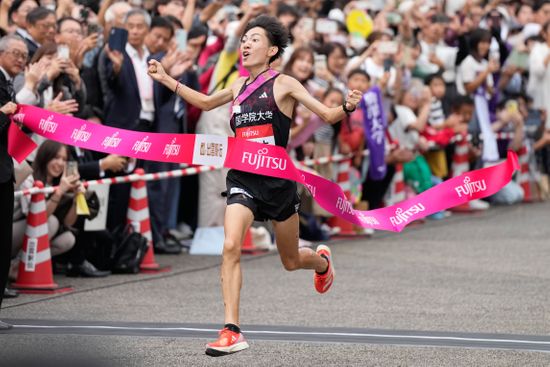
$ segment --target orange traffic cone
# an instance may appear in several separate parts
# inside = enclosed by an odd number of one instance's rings
[[[349,173],[351,166],[351,159],[346,159],[339,163],[338,168],[337,183],[339,184],[347,199],[349,201],[351,197],[351,193]],[[356,232],[354,230],[353,224],[339,217],[335,216],[328,219],[329,226],[334,228],[336,227],[340,228],[338,235],[349,236],[356,235]]]
[[[395,173],[390,184],[389,191],[389,196],[386,201],[386,206],[390,206],[398,203],[406,199],[406,194],[404,178],[403,169],[403,164],[399,163],[395,165]]]
[[[241,252],[245,254],[254,254],[258,252],[258,251],[255,247],[252,240],[252,236],[250,228],[246,232],[241,249]]]
[[[534,185],[530,169],[530,158],[529,149],[525,143],[517,152],[520,165],[520,173],[518,177],[519,184],[522,188],[524,192],[524,202],[533,202],[538,200],[537,195],[536,196],[533,189],[532,189]]]
[[[148,241],[148,248],[140,266],[141,271],[147,273],[154,273],[170,271],[170,267],[162,267],[155,261],[150,220],[149,215],[147,192],[146,184],[144,180],[140,180],[132,183],[128,210],[127,215],[127,222],[133,225],[135,231],[136,231],[143,235]],[[134,172],[139,175],[144,175],[144,170],[140,168]]]
[[[48,222],[46,208],[45,195],[42,193],[32,194],[30,209],[27,218],[27,224],[23,240],[23,253],[19,265],[17,281],[11,285],[22,293],[41,294],[48,294],[68,292],[74,290],[70,287],[59,287],[53,280],[50,247],[48,233]],[[44,187],[42,182],[36,181],[34,186],[40,189]]]
[[[465,135],[462,135],[462,139],[461,139],[455,143],[455,149],[451,166],[452,177],[456,177],[469,171],[469,158],[468,154],[469,150],[469,144],[467,140]],[[467,202],[449,209],[454,212],[466,213],[474,211],[473,205],[471,202]],[[484,202],[480,202],[479,200],[476,200],[478,206],[485,207]]]

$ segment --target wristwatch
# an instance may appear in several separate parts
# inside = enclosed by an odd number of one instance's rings
[[[355,111],[357,107],[355,106],[352,110],[348,110],[346,107],[347,101],[345,101],[342,106],[343,111],[349,116],[349,115]]]

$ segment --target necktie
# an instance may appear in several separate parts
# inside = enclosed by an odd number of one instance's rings
[[[7,80],[7,91],[9,95],[10,99],[10,101],[15,102],[15,93],[12,80]]]

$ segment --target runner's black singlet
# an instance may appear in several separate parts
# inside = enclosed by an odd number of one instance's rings
[[[276,145],[286,148],[289,137],[291,119],[279,110],[275,99],[273,87],[277,76],[267,81],[253,92],[248,98],[243,101],[238,109],[234,110],[230,123],[236,137],[266,144]],[[241,189],[251,195],[253,199],[261,204],[266,204],[270,207],[285,208],[296,205],[297,191],[297,184],[293,181],[245,172],[233,169],[228,172],[227,179],[227,195],[231,196],[233,188]],[[277,219],[272,215],[268,215],[273,211],[267,213],[256,220]],[[246,89],[246,82],[241,89],[239,95]]]

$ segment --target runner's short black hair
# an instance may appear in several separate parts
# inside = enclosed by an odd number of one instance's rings
[[[243,34],[245,34],[251,29],[257,27],[264,29],[265,33],[268,38],[271,45],[275,46],[279,49],[276,54],[270,58],[269,63],[271,63],[281,56],[288,44],[289,38],[289,34],[287,29],[276,18],[269,16],[262,15],[258,17],[252,21],[248,23],[245,29]]]

